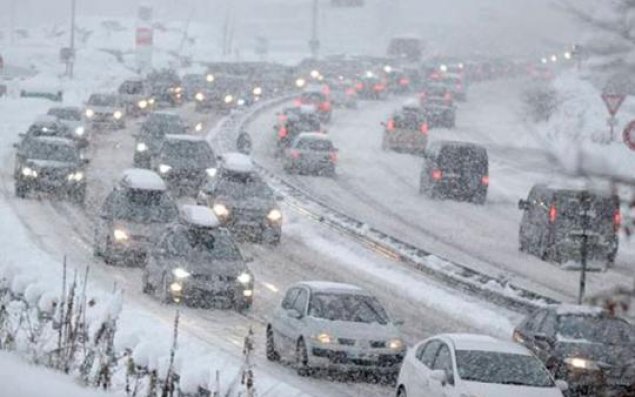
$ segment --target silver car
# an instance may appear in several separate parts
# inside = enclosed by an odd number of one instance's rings
[[[266,336],[267,358],[273,362],[283,358],[295,363],[299,375],[304,376],[316,369],[355,370],[368,371],[389,377],[396,377],[405,354],[406,348],[399,331],[377,299],[372,295],[357,286],[328,282],[300,282],[290,287],[281,303],[276,309],[267,327]]]
[[[305,174],[310,173],[320,175],[335,176],[338,153],[338,149],[335,148],[328,135],[321,133],[301,133],[293,140],[291,144],[285,151],[283,162],[284,170],[288,173],[301,173]]]
[[[103,257],[108,264],[123,263],[143,264],[153,235],[163,230],[166,225],[174,221],[178,215],[178,210],[175,202],[167,192],[166,185],[160,177],[152,171],[140,169],[130,169],[125,171],[120,182],[107,197],[103,204],[98,217],[95,233],[94,254]]]
[[[114,94],[92,94],[87,101],[85,111],[85,116],[91,127],[98,128],[124,129],[126,125],[125,118],[125,106],[120,100],[118,95]]]
[[[219,221],[211,209],[202,206],[184,205],[181,209],[180,221],[168,227],[157,239],[148,254],[148,260],[143,275],[143,292],[157,295],[163,302],[182,302],[195,306],[215,306],[232,307],[238,310],[244,310],[252,306],[254,278],[229,231],[221,227]]]

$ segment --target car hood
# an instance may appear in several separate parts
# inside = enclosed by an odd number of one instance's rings
[[[597,362],[607,364],[613,366],[635,366],[635,346],[631,345],[612,345],[575,340],[569,341],[558,341],[556,344],[556,350],[562,358],[572,357],[588,359]]]
[[[232,208],[236,209],[240,209],[258,211],[267,212],[272,209],[276,208],[275,201],[271,199],[251,198],[247,198],[238,200],[232,197],[220,195],[218,197],[218,201],[229,204]]]
[[[244,262],[237,260],[206,260],[194,257],[188,257],[190,258],[166,259],[166,263],[175,268],[177,267],[181,267],[185,269],[194,276],[213,276],[215,275],[227,277],[237,277],[244,272],[250,272]]]
[[[555,386],[550,388],[532,387],[517,385],[510,385],[494,384],[475,382],[465,382],[464,380],[465,390],[471,395],[494,397],[507,397],[511,396],[520,397],[562,397],[562,392]]]
[[[60,123],[69,128],[73,132],[78,127],[83,126],[83,124],[81,121],[67,120],[60,120]]]
[[[345,338],[359,340],[377,340],[382,341],[401,337],[400,333],[395,326],[391,323],[384,325],[373,323],[370,324],[357,322],[339,321],[332,321],[311,317],[307,317],[311,327],[316,333],[325,332],[338,338]]]
[[[133,236],[149,238],[156,232],[162,229],[165,223],[148,223],[146,224],[138,222],[134,222],[122,220],[114,220],[114,228],[124,230],[129,236]]]
[[[51,169],[74,169],[78,168],[77,164],[70,162],[66,162],[49,160],[31,159],[26,160],[26,164],[32,167],[40,169],[46,168]]]
[[[92,110],[96,113],[113,113],[118,110],[122,110],[118,108],[117,107],[103,106],[90,106],[89,104],[88,108]]]

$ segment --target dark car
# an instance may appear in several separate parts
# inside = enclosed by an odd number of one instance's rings
[[[277,135],[277,144],[278,150],[282,150],[290,145],[293,140],[301,133],[306,132],[317,132],[322,130],[321,122],[313,107],[294,107],[292,108],[285,108],[282,112],[277,115],[277,122],[273,129]]]
[[[405,106],[393,114],[386,123],[382,123],[384,130],[382,141],[382,149],[400,151],[414,153],[424,153],[427,145],[429,129],[426,114],[417,106]]]
[[[180,301],[195,306],[214,306],[221,304],[240,310],[248,309],[252,305],[253,297],[254,278],[229,231],[222,227],[213,212],[208,207],[187,205],[181,208],[180,221],[170,226],[158,237],[148,253],[148,261],[143,273],[143,292],[156,294],[163,302]]]
[[[15,145],[17,149],[14,174],[16,197],[25,198],[30,191],[38,191],[48,193],[56,193],[65,195],[75,202],[83,204],[86,194],[86,186],[85,167],[88,161],[82,158],[81,152],[76,143],[68,139],[53,137],[33,137]]]
[[[420,182],[420,192],[432,198],[450,198],[469,201],[482,205],[486,200],[489,182],[488,169],[488,156],[485,148],[472,143],[449,141],[438,141],[430,144],[424,154],[424,162]]]
[[[84,121],[82,117],[82,110],[78,107],[67,106],[63,107],[53,107],[48,109],[47,115],[54,117],[62,124],[70,130],[72,139],[78,142],[81,147],[86,147],[90,142],[89,132],[84,125]]]
[[[54,137],[67,139],[75,141],[76,134],[65,124],[58,120],[55,116],[45,115],[38,117],[29,127],[26,132],[18,135],[25,139],[29,139],[37,137]],[[76,141],[76,143],[80,143]]]
[[[166,135],[159,151],[153,160],[154,168],[166,182],[169,189],[179,195],[196,195],[208,178],[215,176],[217,172],[216,157],[211,147],[203,137],[199,137],[187,135]]]
[[[90,126],[94,128],[101,128],[124,129],[126,126],[126,120],[125,106],[121,101],[118,95],[112,94],[91,94],[87,102],[85,112],[86,119]]]
[[[429,128],[446,128],[453,129],[456,125],[456,107],[453,105],[448,105],[446,100],[436,98],[430,98],[421,106],[428,120]]]
[[[182,79],[182,86],[183,90],[182,92],[184,100],[189,101],[195,100],[196,94],[202,92],[208,88],[213,86],[213,82],[214,80],[213,75],[193,74],[185,74]]]
[[[613,263],[618,251],[618,232],[621,221],[618,197],[604,192],[575,189],[565,189],[542,185],[536,185],[530,190],[527,200],[519,200],[519,207],[523,212],[519,234],[520,250],[537,256],[543,259],[560,263],[570,260],[579,261],[581,257],[582,237],[583,230],[586,226],[587,244],[587,259],[606,261],[609,265]]]
[[[355,84],[355,88],[358,94],[361,99],[366,99],[379,100],[386,99],[388,93],[386,81],[373,73],[369,71],[357,79]]]
[[[213,110],[223,113],[227,113],[239,106],[243,106],[249,104],[251,95],[249,82],[245,76],[217,74],[214,78],[214,82],[212,86],[206,88],[195,94],[195,110],[198,112],[209,112]]]
[[[139,116],[147,114],[153,107],[155,100],[151,96],[145,81],[140,78],[133,78],[122,81],[117,91],[120,97],[121,102],[124,104],[127,114],[131,116]]]
[[[630,324],[598,308],[561,305],[541,309],[530,315],[514,330],[513,339],[529,349],[540,358],[556,379],[565,380],[569,385],[568,396],[635,396],[635,328]]]
[[[332,115],[332,105],[329,97],[320,87],[312,87],[301,93],[295,101],[295,105],[299,107],[302,106],[313,106],[321,122],[326,123],[330,122]]]
[[[134,158],[134,163],[135,167],[144,168],[150,168],[152,159],[159,151],[166,135],[181,135],[187,133],[187,127],[180,116],[174,113],[162,112],[152,112],[142,124],[139,132],[135,137],[136,140]]]
[[[338,158],[338,149],[335,148],[328,135],[321,133],[300,133],[285,151],[283,162],[283,167],[286,173],[313,173],[319,175],[324,175],[334,177],[336,173],[336,166]]]
[[[197,199],[198,204],[208,206],[213,209],[218,218],[233,232],[237,235],[250,237],[268,244],[276,245],[280,242],[282,229],[282,214],[272,190],[257,174],[249,157],[239,154],[230,153],[223,155],[223,162],[218,175],[204,185]]]
[[[149,94],[154,100],[156,106],[165,107],[175,107],[181,105],[183,100],[182,82],[175,70],[167,69],[150,72],[146,79],[146,84],[148,88]]]

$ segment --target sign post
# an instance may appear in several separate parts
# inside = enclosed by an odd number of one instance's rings
[[[614,140],[614,128],[617,123],[615,116],[625,99],[625,94],[613,94],[605,93],[601,95],[606,106],[610,116],[608,122],[610,129],[610,133],[609,142]]]
[[[152,26],[152,8],[146,5],[140,5],[138,11],[138,17],[135,36],[137,68],[141,73],[151,68],[152,64],[153,45],[154,37],[154,30]]]

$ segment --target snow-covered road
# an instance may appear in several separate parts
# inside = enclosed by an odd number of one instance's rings
[[[491,182],[487,204],[483,206],[457,202],[431,200],[418,195],[418,180],[422,164],[421,159],[410,155],[383,151],[380,146],[382,130],[380,123],[404,100],[399,98],[384,102],[364,102],[358,110],[339,110],[328,130],[340,152],[337,179],[306,176],[289,176],[285,178],[327,204],[394,236],[443,257],[493,276],[502,275],[518,285],[563,300],[571,300],[577,295],[578,277],[576,272],[567,271],[518,251],[518,230],[521,214],[517,207],[518,200],[525,197],[533,184],[539,182],[561,183],[572,178],[562,173],[560,167],[525,124],[520,99],[524,82],[504,80],[472,87],[469,101],[459,107],[456,130],[435,129],[431,131],[431,138],[472,141],[484,144],[489,150]],[[279,161],[273,157],[275,136],[272,132],[275,110],[254,121],[249,128],[255,142],[254,157],[264,166],[283,175]],[[617,284],[632,285],[632,257],[620,253],[615,268],[605,273],[595,273],[589,277],[588,289],[591,293]]]

